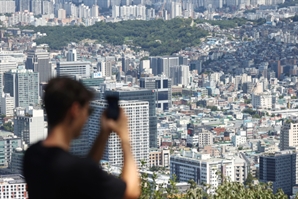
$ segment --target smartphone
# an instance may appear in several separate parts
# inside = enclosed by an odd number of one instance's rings
[[[107,104],[108,102],[107,113],[107,118],[112,119],[116,121],[119,117],[120,110],[119,105],[119,98],[115,96],[106,96]]]

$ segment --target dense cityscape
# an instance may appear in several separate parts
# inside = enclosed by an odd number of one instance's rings
[[[104,0],[0,0],[0,117],[0,175],[1,198],[28,198],[25,181],[22,175],[22,164],[24,153],[30,145],[46,138],[48,130],[47,119],[42,100],[44,89],[50,78],[60,76],[69,76],[81,82],[95,93],[95,98],[91,104],[94,110],[83,130],[81,137],[72,143],[71,153],[81,157],[85,157],[100,129],[100,117],[106,106],[105,95],[116,95],[129,118],[130,135],[132,150],[141,174],[146,174],[148,182],[155,183],[155,189],[172,186],[171,181],[175,175],[177,193],[183,194],[193,187],[198,187],[211,196],[217,194],[225,179],[242,185],[272,183],[272,192],[276,194],[280,188],[289,198],[295,198],[298,191],[298,109],[298,1],[270,0]],[[103,159],[98,163],[108,172],[114,175],[120,175],[123,162],[120,139],[113,133],[108,140]]]

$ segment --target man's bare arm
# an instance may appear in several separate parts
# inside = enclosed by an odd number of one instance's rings
[[[94,142],[92,147],[90,151],[89,152],[88,157],[92,158],[97,164],[101,159],[102,159],[106,144],[107,140],[108,140],[109,136],[110,133],[105,130],[102,129],[101,131]]]

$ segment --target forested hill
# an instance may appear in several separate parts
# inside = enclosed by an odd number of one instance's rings
[[[37,44],[45,43],[49,45],[51,49],[60,49],[71,42],[78,42],[87,39],[97,40],[99,42],[106,42],[115,45],[121,45],[128,41],[132,41],[133,45],[142,47],[142,49],[149,51],[151,56],[158,55],[169,55],[187,47],[196,45],[200,43],[200,38],[207,36],[208,32],[191,25],[192,19],[177,19],[165,21],[163,20],[141,21],[137,20],[131,21],[123,21],[115,23],[111,23],[99,22],[92,26],[84,27],[86,26],[66,26],[62,27],[58,26],[41,26],[33,28],[35,31],[48,34],[47,36],[36,40]]]

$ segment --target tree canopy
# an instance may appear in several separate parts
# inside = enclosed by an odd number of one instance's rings
[[[127,42],[132,42],[133,46],[139,46],[144,50],[149,51],[152,56],[157,55],[168,55],[190,46],[194,46],[200,44],[200,38],[207,36],[208,32],[191,25],[193,19],[183,19],[177,18],[175,19],[166,21],[162,20],[141,21],[137,20],[129,21],[123,21],[115,23],[111,23],[99,22],[92,26],[84,27],[86,26],[55,26],[51,27],[47,26],[41,26],[33,28],[37,32],[45,33],[48,35],[36,40],[37,44],[47,43],[51,49],[61,49],[69,43],[72,42],[79,42],[85,39],[97,40],[99,42],[106,42],[115,45],[121,45]]]

